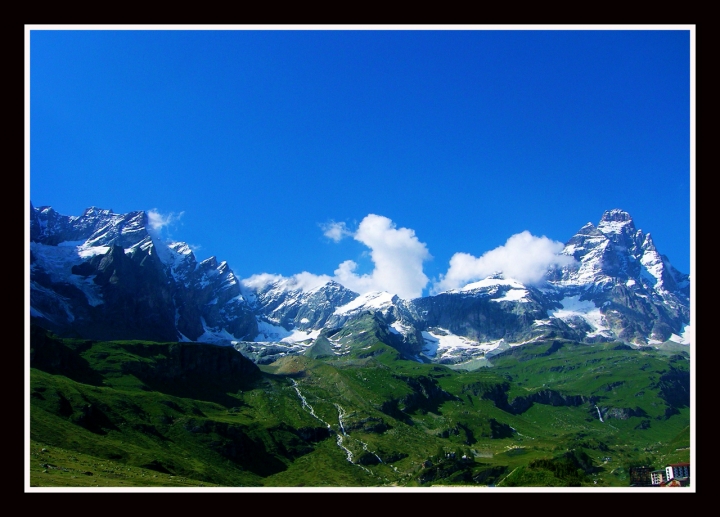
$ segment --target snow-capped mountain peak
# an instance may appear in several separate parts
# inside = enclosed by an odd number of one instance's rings
[[[606,234],[615,233],[619,233],[627,231],[634,231],[635,228],[633,220],[630,214],[620,209],[607,210],[602,216],[598,228],[601,232]]]
[[[676,334],[680,332],[681,321],[689,322],[689,291],[684,287],[689,284],[688,276],[680,273],[672,267],[667,259],[658,253],[650,235],[636,228],[631,215],[621,209],[613,209],[604,213],[597,227],[589,223],[582,227],[566,244],[563,253],[574,257],[579,263],[563,268],[560,275],[548,275],[549,283],[563,293],[564,297],[580,296],[580,300],[592,300],[603,314],[609,330],[608,334],[630,342],[663,339],[668,339],[671,334],[670,329],[677,328]]]
[[[355,293],[327,276],[302,273],[290,277],[262,274],[239,280],[227,262],[211,257],[199,262],[187,243],[164,241],[148,225],[148,214],[141,211],[121,214],[91,206],[81,216],[65,217],[49,207],[30,208],[31,314],[34,322],[62,334],[82,336],[89,339],[134,339],[194,341],[234,345],[268,360],[278,354],[300,353],[316,340],[328,339],[348,328],[342,339],[349,339],[355,325],[377,325],[378,340],[385,336],[407,354],[425,354],[424,361],[459,362],[479,357],[497,347],[507,347],[549,337],[588,342],[616,340],[634,344],[687,343],[690,335],[689,276],[676,270],[657,249],[650,234],[637,229],[629,213],[618,209],[606,211],[597,225],[586,223],[567,241],[562,253],[576,259],[574,264],[549,270],[544,285],[529,285],[499,273],[433,296],[405,300],[389,292]],[[264,346],[275,352],[260,353]]]

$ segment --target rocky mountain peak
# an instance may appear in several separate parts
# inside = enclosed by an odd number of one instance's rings
[[[149,228],[148,213],[141,211],[120,214],[91,206],[80,216],[62,216],[49,207],[31,207],[31,313],[34,321],[61,334],[103,338],[174,340],[224,344],[241,341],[284,341],[267,346],[285,353],[299,353],[322,334],[335,346],[341,341],[329,339],[344,328],[348,338],[358,322],[369,315],[379,321],[392,346],[415,353],[426,353],[428,360],[458,362],[481,356],[503,342],[522,343],[549,336],[588,342],[613,339],[645,345],[683,340],[689,320],[689,276],[676,271],[657,250],[650,235],[636,229],[630,215],[621,209],[606,210],[597,226],[587,222],[566,244],[562,254],[573,256],[577,262],[548,272],[547,285],[530,287],[497,273],[459,289],[406,301],[388,292],[356,293],[331,279],[303,273],[288,277],[263,273],[240,281],[227,263],[212,256],[199,263],[187,243],[164,241]],[[253,350],[264,345],[249,345]]]
[[[612,209],[604,212],[604,213],[601,219],[601,223],[606,222],[632,222],[632,218],[629,213],[623,210],[619,209]]]
[[[597,228],[604,234],[634,234],[636,230],[634,224],[633,220],[629,213],[619,209],[605,211]]]
[[[113,209],[102,209],[94,206],[86,209],[81,217],[100,216],[109,216],[114,215]]]
[[[217,258],[214,256],[209,257],[209,258],[202,260],[199,267],[202,269],[207,270],[213,270],[218,268],[218,265]]]

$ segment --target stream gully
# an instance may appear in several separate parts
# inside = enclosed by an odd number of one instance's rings
[[[354,456],[351,450],[344,445],[344,439],[352,439],[346,431],[344,423],[344,419],[346,412],[343,407],[336,403],[334,405],[338,412],[338,424],[340,432],[335,431],[332,427],[332,425],[321,418],[315,413],[314,409],[307,401],[307,400],[300,390],[298,383],[293,379],[291,379],[295,390],[302,403],[302,407],[312,415],[316,419],[324,424],[330,432],[336,435],[336,445],[343,450],[346,456],[347,461],[373,475],[371,471],[365,467],[354,462],[353,459]],[[363,450],[372,453],[381,464],[383,462],[376,453],[368,449],[368,444],[358,439],[354,439],[362,445]]]

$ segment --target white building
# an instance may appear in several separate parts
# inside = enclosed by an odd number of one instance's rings
[[[665,481],[666,471],[661,469],[662,470],[656,470],[651,472],[651,481],[652,485],[659,485]]]
[[[690,476],[690,463],[678,463],[666,466],[665,473],[666,471],[666,480],[668,481],[674,478],[685,478]]]

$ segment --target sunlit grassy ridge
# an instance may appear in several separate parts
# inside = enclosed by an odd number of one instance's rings
[[[259,368],[231,348],[183,343],[97,342],[54,338],[34,329],[31,343],[30,468],[31,486],[423,486],[439,484],[522,486],[629,486],[627,468],[640,463],[660,469],[667,462],[689,460],[689,362],[684,354],[629,349],[613,344],[587,345],[558,341],[520,346],[492,358],[493,367],[467,371],[403,360],[397,350],[379,341],[348,347],[346,355],[327,357],[292,356]]]

